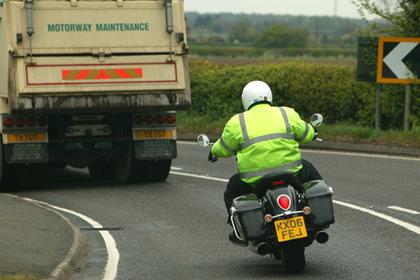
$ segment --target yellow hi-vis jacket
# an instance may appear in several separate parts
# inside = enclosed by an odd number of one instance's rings
[[[294,109],[286,107],[273,107],[268,104],[257,104],[247,111],[233,116],[227,123],[223,131],[221,138],[216,142],[212,148],[212,153],[218,157],[228,157],[236,154],[239,173],[243,181],[250,184],[254,184],[263,176],[270,173],[281,171],[298,172],[302,167],[299,143],[308,143],[313,140],[315,133],[314,128],[302,120],[299,115]]]

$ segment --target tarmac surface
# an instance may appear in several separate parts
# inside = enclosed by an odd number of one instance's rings
[[[57,214],[26,201],[3,194],[0,195],[0,249],[0,274],[24,274],[39,275],[46,278],[62,261],[66,256],[72,244],[73,236],[73,232],[67,223]]]
[[[9,274],[27,274],[40,276],[44,279],[69,279],[84,258],[84,251],[87,245],[83,235],[69,220],[56,211],[38,204],[6,194],[0,193],[0,275]],[[420,157],[420,150],[385,146],[367,145],[317,143],[306,148],[313,148],[335,150],[343,150],[357,152],[366,152]],[[197,135],[181,135],[179,139],[193,139]]]

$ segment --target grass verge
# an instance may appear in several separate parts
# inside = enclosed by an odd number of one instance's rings
[[[319,129],[320,137],[326,141],[362,144],[370,144],[394,146],[409,148],[415,148],[420,149],[420,128],[415,129],[406,132],[393,130],[385,131],[377,131],[372,128],[345,124],[337,124],[335,125],[324,125]],[[191,133],[198,134],[203,133],[211,135],[220,135],[224,126],[228,119],[219,119],[217,120],[211,119],[207,116],[198,116],[189,114],[185,112],[178,112],[177,120],[178,132],[181,133]]]

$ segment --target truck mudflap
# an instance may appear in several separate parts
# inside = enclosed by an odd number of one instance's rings
[[[158,159],[173,159],[177,157],[176,140],[147,140],[143,141],[136,141],[134,145],[135,151],[135,157],[137,160]]]
[[[3,150],[4,148],[4,157],[7,163],[45,163],[49,161],[48,150],[48,144],[44,143],[22,143],[18,144],[14,144],[4,145]]]

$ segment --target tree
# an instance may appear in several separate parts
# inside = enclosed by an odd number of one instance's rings
[[[420,36],[420,1],[416,0],[382,0],[378,1],[368,0],[351,0],[357,6],[361,15],[365,18],[369,14],[378,16],[384,20],[388,24],[384,25],[375,25],[372,27],[381,33],[389,35],[394,35],[412,37]]]
[[[247,18],[242,18],[238,20],[233,24],[229,37],[230,41],[236,41],[236,40],[240,42],[251,42],[255,40],[256,34],[255,28],[252,25],[249,19]]]
[[[261,35],[257,41],[256,45],[260,47],[275,48],[303,48],[307,46],[309,35],[307,29],[291,28],[284,24],[274,24],[264,30]]]

